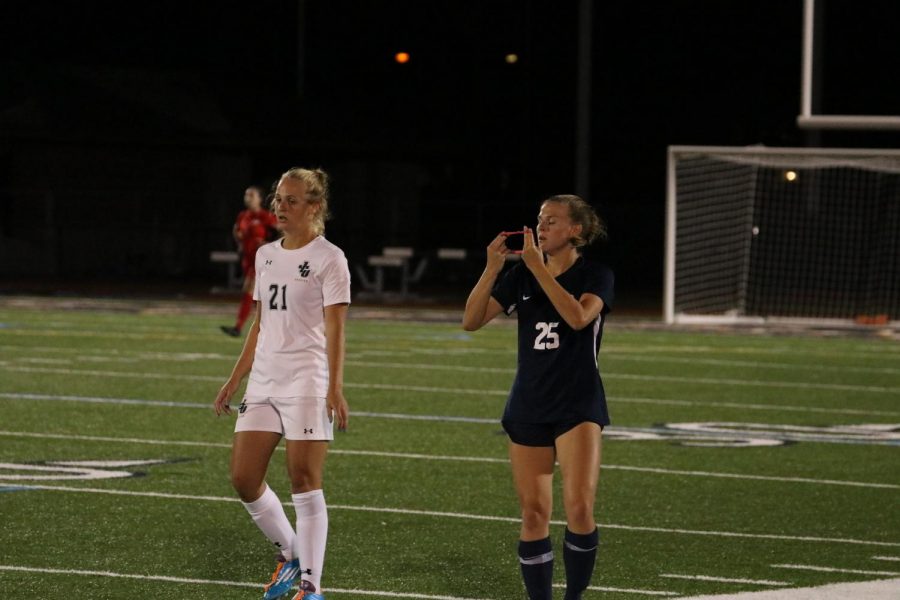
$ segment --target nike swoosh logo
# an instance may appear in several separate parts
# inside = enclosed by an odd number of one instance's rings
[[[527,296],[523,295],[522,299],[523,301],[527,301],[532,296]]]

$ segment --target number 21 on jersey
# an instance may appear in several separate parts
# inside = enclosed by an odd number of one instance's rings
[[[557,322],[537,322],[535,328],[538,332],[534,344],[534,349],[539,350],[550,350],[558,348],[560,343],[558,332],[552,331],[560,324]]]
[[[272,284],[268,287],[271,293],[269,300],[269,308],[272,310],[278,310],[279,308],[278,304],[279,286],[276,284]],[[281,303],[280,310],[286,310],[286,285],[282,285],[280,288],[281,296]]]

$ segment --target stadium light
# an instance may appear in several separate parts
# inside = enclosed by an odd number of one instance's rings
[[[513,53],[506,54],[505,61],[508,64],[513,64],[517,63],[519,58],[517,54]]]
[[[406,52],[397,52],[394,56],[394,60],[399,64],[405,64],[409,62],[410,58],[410,54]]]
[[[793,170],[788,170],[784,172],[784,179],[788,182],[793,182],[797,180],[798,176],[797,172]]]

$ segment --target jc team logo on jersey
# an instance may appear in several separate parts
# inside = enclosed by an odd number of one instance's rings
[[[308,277],[311,271],[307,260],[303,264],[298,266],[298,270],[300,275],[304,279]]]

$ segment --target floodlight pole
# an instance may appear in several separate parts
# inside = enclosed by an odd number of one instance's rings
[[[592,79],[592,10],[593,0],[579,0],[577,26],[578,32],[577,70],[575,141],[575,193],[583,198],[588,198],[590,183],[590,149],[591,145],[590,132],[590,110]]]

